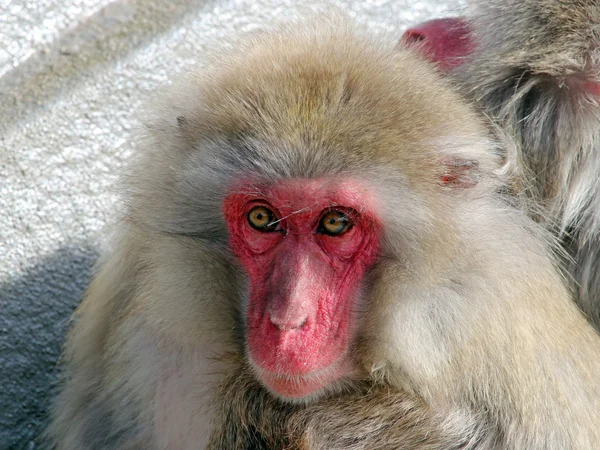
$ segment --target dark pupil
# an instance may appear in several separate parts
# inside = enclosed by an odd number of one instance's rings
[[[262,213],[258,213],[256,217],[258,221],[262,220],[263,216]]]
[[[336,223],[337,219],[335,218],[331,218],[329,221],[330,224],[333,225]]]

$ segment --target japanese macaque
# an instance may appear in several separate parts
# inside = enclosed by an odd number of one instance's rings
[[[511,171],[513,190],[529,200],[530,214],[557,234],[571,257],[564,262],[573,278],[577,301],[596,327],[600,328],[600,106],[600,2],[595,0],[562,1],[552,0],[473,1],[473,14],[469,19],[440,19],[412,28],[403,37],[408,42],[418,42],[427,55],[459,82],[465,94],[476,102],[487,116],[492,117],[500,129],[516,141],[517,151],[507,157],[507,169]]]
[[[504,156],[516,150],[495,137],[485,117],[413,51],[395,47],[391,39],[373,36],[340,19],[257,35],[222,54],[174,88],[151,118],[124,190],[125,216],[77,315],[65,351],[66,381],[55,405],[51,434],[58,449],[186,449],[209,448],[386,449],[593,449],[600,440],[600,339],[573,302],[553,258],[553,242],[508,193]]]

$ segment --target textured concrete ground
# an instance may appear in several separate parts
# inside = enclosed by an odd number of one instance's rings
[[[116,201],[112,188],[116,175],[133,148],[131,134],[136,125],[136,111],[159,86],[167,84],[170,76],[202,62],[203,49],[227,35],[263,27],[280,18],[300,14],[305,7],[326,13],[332,4],[311,0],[0,0],[0,450],[45,448],[35,440],[46,420],[48,396],[56,376],[56,365],[69,316],[78,301],[114,216]],[[342,9],[375,27],[391,30],[399,36],[406,26],[429,18],[459,13],[465,0],[364,0],[336,2]]]

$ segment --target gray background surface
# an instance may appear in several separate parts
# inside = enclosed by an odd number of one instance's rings
[[[119,170],[134,147],[131,135],[136,126],[136,112],[157,88],[168,83],[171,76],[202,62],[203,49],[232,34],[264,27],[275,20],[300,14],[305,7],[325,13],[333,4],[311,0],[152,0],[0,0],[0,450],[44,448],[35,441],[46,420],[49,394],[56,377],[56,366],[68,320],[89,279],[90,271],[117,214],[117,199],[112,188]],[[400,35],[406,26],[435,17],[459,14],[465,0],[367,0],[335,2],[344,10],[375,27]]]

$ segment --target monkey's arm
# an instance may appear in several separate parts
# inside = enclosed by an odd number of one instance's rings
[[[52,447],[61,450],[103,449],[107,450],[183,448],[203,448],[210,421],[210,393],[213,379],[220,379],[221,368],[205,340],[195,336],[198,343],[192,347],[183,341],[165,340],[165,332],[146,307],[162,300],[171,300],[159,287],[171,288],[164,272],[174,265],[167,255],[161,255],[164,266],[160,268],[151,252],[175,239],[167,237],[150,239],[142,230],[123,227],[120,237],[113,242],[113,250],[107,252],[95,277],[74,317],[75,322],[69,334],[65,348],[64,382],[54,404],[52,424],[47,434]],[[197,312],[210,321],[216,320],[205,306]],[[186,248],[201,259],[202,250],[186,242]],[[169,272],[169,278],[179,285],[176,276]],[[209,294],[217,295],[217,289],[212,289]]]
[[[131,366],[122,360],[130,345],[123,334],[124,344],[117,347],[113,346],[117,331],[131,336],[135,334],[133,323],[125,319],[131,306],[130,299],[140,277],[139,252],[133,239],[127,242],[124,239],[118,251],[105,256],[102,266],[88,289],[84,300],[74,315],[74,323],[70,331],[65,348],[64,361],[63,385],[59,396],[55,399],[52,424],[47,433],[51,447],[60,450],[126,448],[153,448],[149,434],[145,433],[137,396],[133,385],[125,380],[131,378]]]
[[[465,433],[466,426],[465,417],[458,418],[456,423],[441,414],[437,415],[422,401],[417,397],[396,389],[366,381],[355,384],[344,394],[324,399],[306,406],[296,405],[281,402],[268,393],[254,378],[247,367],[241,366],[221,386],[219,396],[222,400],[218,414],[220,422],[216,424],[209,445],[210,450],[225,449],[276,449],[283,448],[291,450],[383,450],[392,448],[400,450],[469,449],[482,448],[483,442],[478,442],[479,430],[474,426]]]

